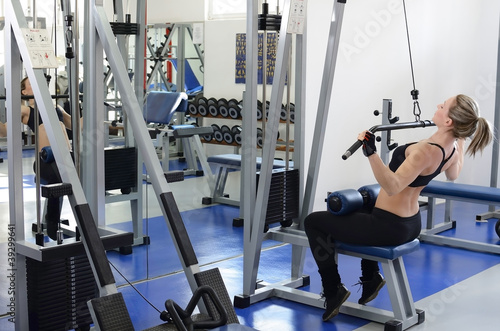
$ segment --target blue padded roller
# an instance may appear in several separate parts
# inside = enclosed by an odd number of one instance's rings
[[[187,110],[187,95],[183,92],[178,92],[152,91],[147,94],[146,103],[144,107],[143,114],[144,118],[147,122],[156,123],[168,124],[172,118],[175,111],[184,112]]]
[[[370,208],[372,208],[375,204],[377,198],[380,191],[380,185],[378,184],[373,184],[371,185],[366,185],[359,188],[358,190],[361,194],[363,196],[364,202],[364,206]]]
[[[363,198],[361,194],[357,190],[351,189],[342,190],[333,192],[328,196],[327,201],[327,208],[332,214],[337,215],[344,215],[360,209],[363,207]]]
[[[54,161],[55,159],[53,153],[53,152],[50,146],[46,146],[41,149],[40,156],[41,160],[45,163],[50,163]]]
[[[448,182],[436,181],[432,180],[422,191],[422,195],[426,195],[430,194],[446,196],[455,197],[473,200],[480,200],[492,202],[500,202],[500,189],[493,187],[478,186],[474,185],[453,183],[454,182]]]
[[[372,256],[393,260],[401,256],[418,250],[420,245],[419,239],[414,239],[413,241],[396,246],[366,246],[350,244],[337,241],[335,244],[337,249]]]

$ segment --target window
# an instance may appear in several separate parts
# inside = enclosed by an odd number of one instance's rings
[[[242,18],[246,16],[247,0],[209,0],[209,6],[208,19],[211,20],[213,19]]]

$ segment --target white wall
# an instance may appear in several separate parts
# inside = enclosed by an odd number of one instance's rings
[[[148,23],[175,23],[198,22],[204,21],[205,17],[205,0],[148,0],[147,5],[147,15]]]
[[[364,2],[348,2],[346,6],[341,42],[342,50],[339,54],[330,114],[325,135],[325,148],[319,177],[315,208],[323,208],[325,191],[343,188],[355,188],[375,181],[367,162],[360,151],[346,161],[341,160],[341,155],[355,140],[358,132],[380,123],[381,119],[372,115],[373,110],[381,108],[383,98],[393,99],[393,115],[401,117],[401,121],[413,121],[413,104],[409,93],[412,88],[408,52],[401,1],[373,0]],[[465,92],[479,101],[483,116],[493,122],[495,98],[493,90],[496,72],[500,2],[492,0],[469,2],[463,0],[417,1],[406,1],[416,82],[423,119],[431,119],[437,104],[452,95]],[[309,1],[308,14],[308,24],[309,34],[307,111],[312,113],[318,97],[319,79],[322,69],[318,64],[324,60],[326,36],[329,24],[325,2]],[[467,159],[459,182],[489,185],[491,147],[475,160]],[[425,137],[433,132],[433,128],[393,131],[393,138],[400,144]],[[307,137],[312,137],[313,120],[306,122]]]

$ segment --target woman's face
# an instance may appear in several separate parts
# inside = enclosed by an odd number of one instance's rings
[[[437,105],[437,109],[434,115],[432,120],[436,125],[443,124],[448,124],[452,121],[449,117],[449,110],[455,102],[456,97],[455,96],[448,99],[442,103]]]
[[[33,91],[29,80],[28,78],[25,82],[25,86],[24,90],[21,91],[22,95],[33,95]],[[29,101],[30,105],[34,100],[32,99],[30,99]]]

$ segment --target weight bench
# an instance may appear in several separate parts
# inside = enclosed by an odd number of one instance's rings
[[[362,258],[379,262],[382,266],[392,306],[393,313],[376,308],[348,303],[341,307],[340,312],[378,322],[385,323],[385,330],[403,330],[424,321],[425,315],[423,311],[415,309],[412,296],[403,262],[402,256],[418,250],[420,245],[419,240],[416,239],[410,242],[395,246],[370,246],[349,244],[336,241],[336,253]],[[330,193],[327,199],[327,208],[333,215],[341,215],[365,208],[370,209],[374,207],[380,188],[378,184],[362,186],[358,190],[350,189]]]
[[[237,154],[221,154],[207,157],[208,162],[216,167],[214,174],[208,177],[211,193],[211,197],[204,197],[202,201],[203,204],[207,204],[218,203],[236,206],[239,206],[239,200],[231,199],[224,192],[228,174],[232,170],[241,170],[241,162],[242,160],[241,155]],[[273,160],[273,169],[286,168],[286,161],[280,160]],[[261,157],[257,157],[256,162],[257,167],[256,171],[260,170],[262,159]],[[293,162],[289,165],[293,168]]]
[[[461,184],[450,182],[436,181],[432,180],[422,191],[420,195],[428,198],[427,215],[427,219],[426,228],[422,230],[420,237],[422,241],[479,251],[500,254],[500,245],[479,242],[457,238],[443,236],[438,234],[449,229],[456,228],[456,221],[452,221],[451,216],[451,205],[453,200],[488,205],[500,205],[500,189],[493,187],[488,187],[466,184]],[[434,224],[436,201],[437,198],[446,199],[445,210],[445,218],[443,222],[439,224]],[[476,221],[481,221],[488,218],[498,218],[500,214],[491,213],[481,214],[476,216]],[[500,219],[495,226],[496,232],[500,237]]]
[[[423,323],[425,319],[425,312],[415,308],[412,295],[403,261],[403,256],[419,250],[420,244],[419,239],[404,244],[395,246],[372,246],[354,245],[336,241],[336,260],[340,254],[377,261],[381,263],[392,307],[392,311],[347,301],[340,307],[340,313],[361,318],[379,323],[385,324],[385,331],[398,331],[407,329],[414,325]],[[324,299],[319,294],[279,284],[273,285],[272,294],[269,294],[269,289],[263,288],[256,290],[255,294],[257,298],[254,302],[265,299],[272,295],[303,304],[324,309]],[[266,238],[304,247],[309,247],[309,243],[304,231],[293,227],[287,228],[280,227],[269,230]],[[248,298],[236,296],[234,303],[237,308],[246,308],[250,303]]]
[[[386,279],[386,284],[390,297],[392,308],[392,313],[378,308],[346,302],[341,307],[340,312],[346,314],[366,319],[385,324],[385,330],[388,331],[404,330],[416,324],[421,324],[425,319],[425,312],[415,308],[402,256],[418,250],[420,245],[419,240],[416,239],[412,241],[398,246],[366,246],[356,245],[339,242],[336,243],[336,250],[337,254],[342,254],[371,260],[380,262]]]
[[[185,175],[192,175],[201,176],[208,168],[208,163],[204,160],[206,159],[199,136],[213,132],[212,128],[196,128],[192,125],[175,125],[168,127],[172,119],[173,115],[177,112],[185,113],[187,109],[187,95],[183,92],[178,92],[152,91],[147,94],[146,103],[143,111],[144,119],[149,123],[162,124],[168,126],[163,129],[154,128],[157,133],[156,140],[157,149],[161,146],[161,151],[162,169],[171,180],[170,181],[183,180]],[[180,176],[179,172],[169,172],[169,149],[171,137],[181,140],[188,168]],[[202,169],[198,169],[197,156],[202,164]]]

